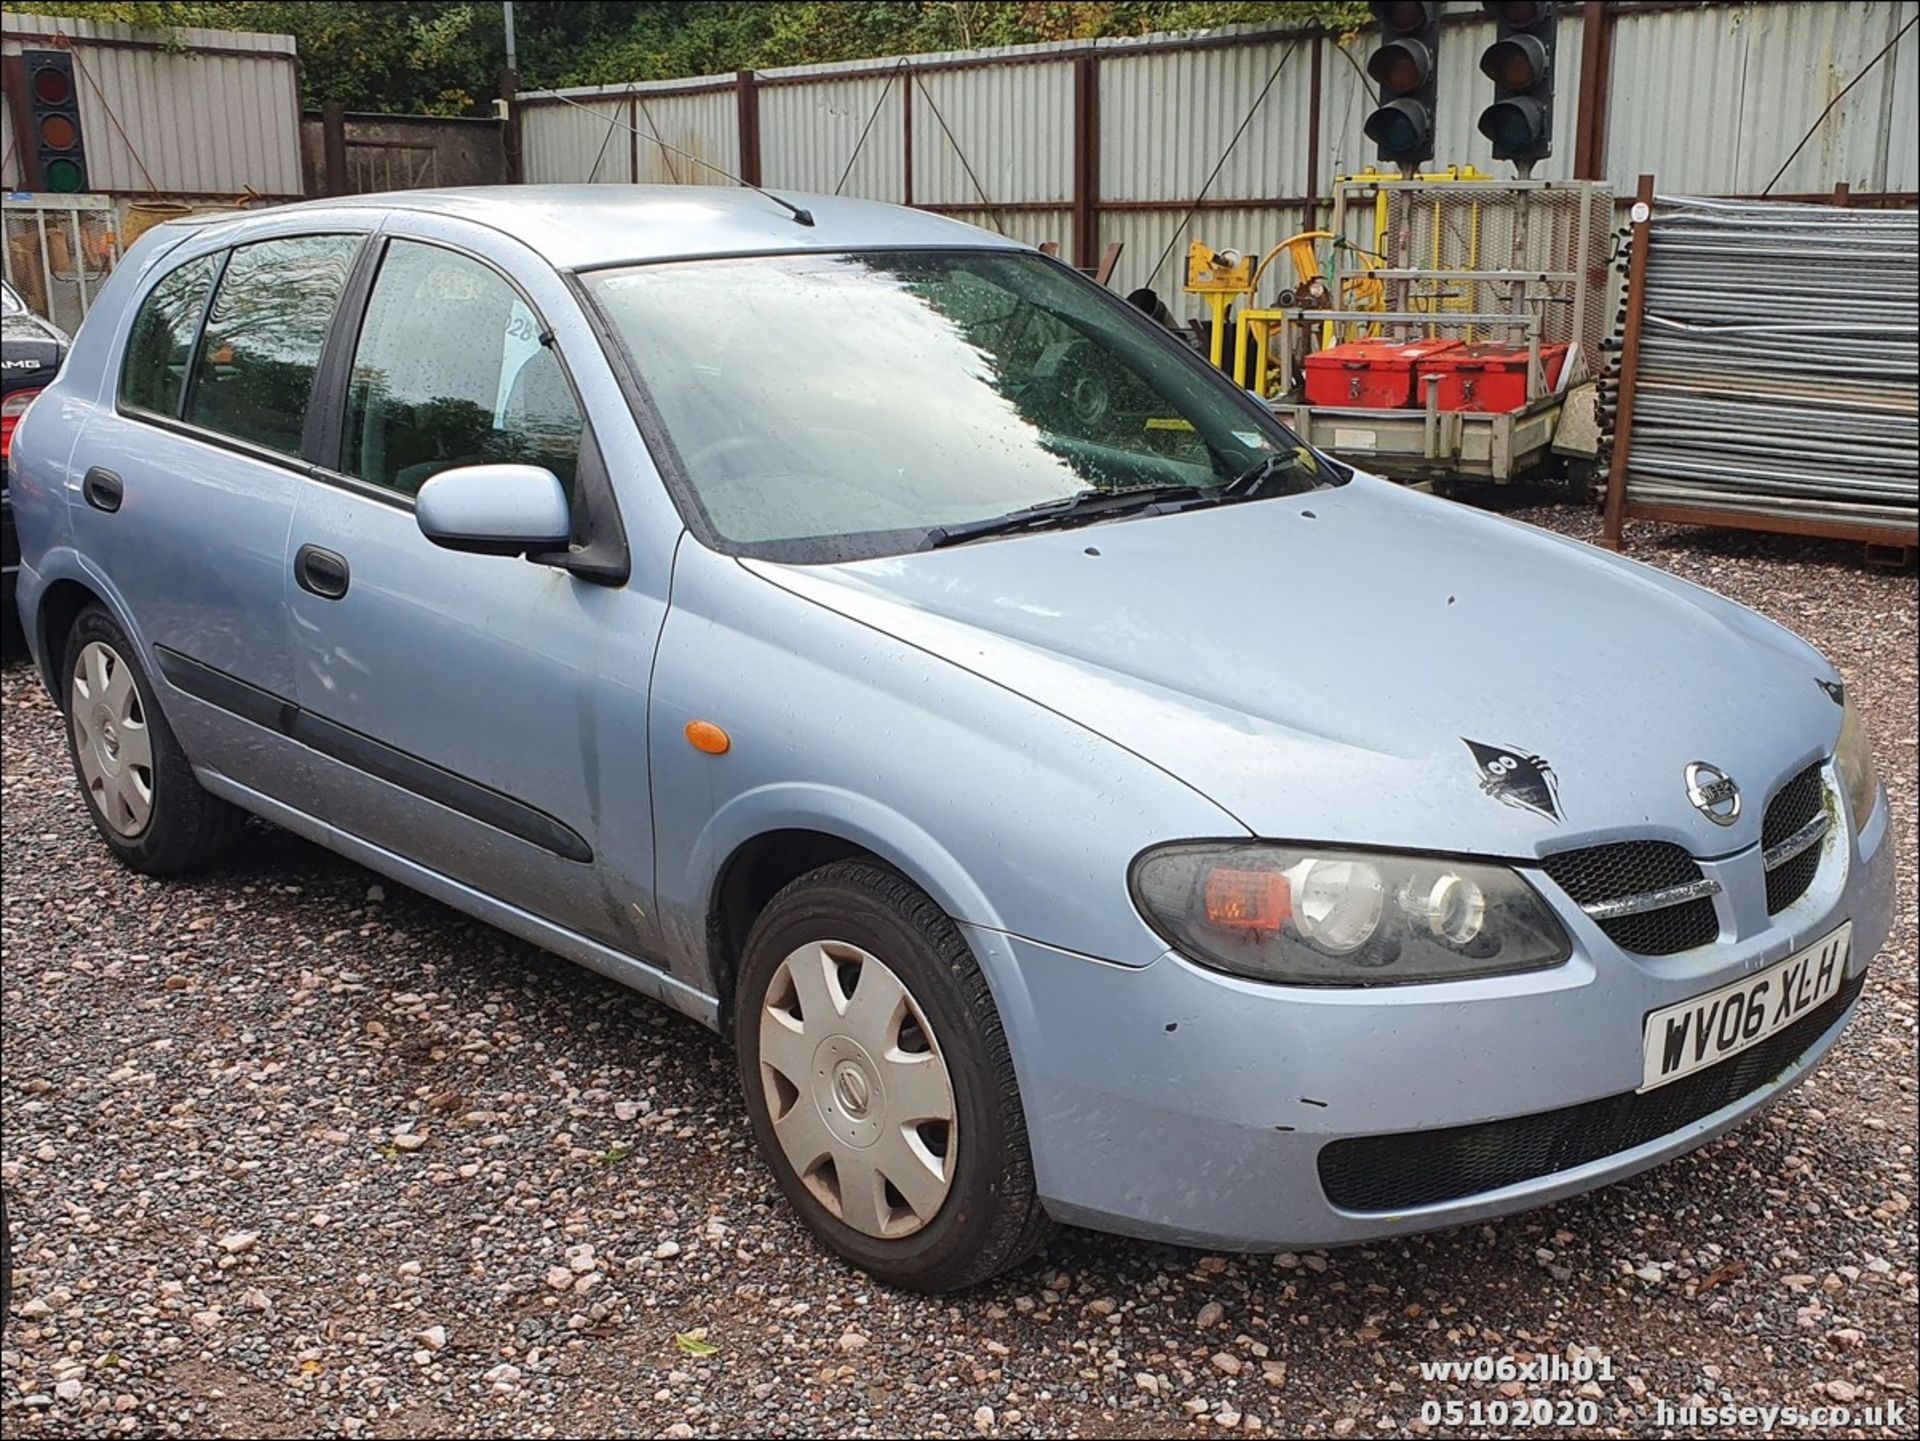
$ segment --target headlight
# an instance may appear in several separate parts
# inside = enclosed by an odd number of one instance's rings
[[[1849,691],[1846,698],[1843,724],[1835,755],[1835,764],[1843,786],[1856,833],[1865,827],[1878,802],[1879,781],[1869,738]]]
[[[1438,858],[1267,843],[1193,842],[1169,845],[1144,853],[1133,865],[1132,891],[1145,919],[1176,949],[1197,962],[1248,978],[1294,985],[1366,986],[1450,980],[1551,967],[1572,953],[1567,935],[1545,903],[1518,874],[1500,865]]]

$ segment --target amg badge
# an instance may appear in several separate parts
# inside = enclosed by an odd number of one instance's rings
[[[1563,820],[1558,796],[1557,779],[1550,764],[1542,757],[1510,748],[1487,745],[1462,737],[1463,742],[1472,754],[1480,772],[1482,789],[1500,801],[1536,813],[1556,822]]]

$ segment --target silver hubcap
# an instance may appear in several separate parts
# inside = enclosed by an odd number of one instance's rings
[[[86,644],[77,657],[73,673],[70,724],[82,779],[101,815],[116,832],[132,838],[144,830],[151,812],[153,789],[151,742],[137,688],[128,664],[108,645],[97,641]]]
[[[883,962],[851,943],[828,941],[801,946],[783,961],[766,994],[759,1025],[759,1057],[763,1090],[781,1151],[813,1195],[839,1220],[867,1236],[892,1240],[915,1233],[933,1220],[950,1190],[958,1144],[951,1080],[930,1025],[904,984]]]

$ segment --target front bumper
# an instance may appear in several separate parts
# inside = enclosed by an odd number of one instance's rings
[[[1320,1151],[1335,1140],[1466,1127],[1631,1095],[1641,1082],[1641,1031],[1645,1013],[1718,987],[1797,951],[1850,919],[1855,927],[1848,977],[1861,975],[1889,932],[1895,886],[1885,797],[1861,835],[1835,830],[1814,886],[1762,932],[1661,959],[1626,955],[1581,916],[1569,921],[1577,952],[1565,966],[1525,975],[1367,991],[1284,988],[1218,975],[1169,952],[1145,967],[1124,968],[996,932],[969,931],[993,982],[1021,1084],[1039,1192],[1057,1220],[1107,1231],[1206,1247],[1253,1250],[1344,1244],[1458,1225],[1542,1204],[1624,1178],[1720,1135],[1804,1077],[1835,1043],[1853,1013],[1850,1006],[1792,1060],[1731,1101],[1668,1132],[1586,1162],[1471,1195],[1397,1211],[1354,1211],[1335,1206],[1321,1185]]]

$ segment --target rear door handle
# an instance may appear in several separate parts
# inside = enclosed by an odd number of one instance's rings
[[[115,473],[100,467],[94,467],[87,471],[83,480],[83,495],[88,504],[101,511],[110,513],[115,512],[120,508],[124,498],[124,485],[122,479]]]
[[[344,596],[349,588],[350,568],[346,559],[338,553],[305,543],[297,551],[294,564],[295,579],[302,588],[323,599],[336,600]]]

